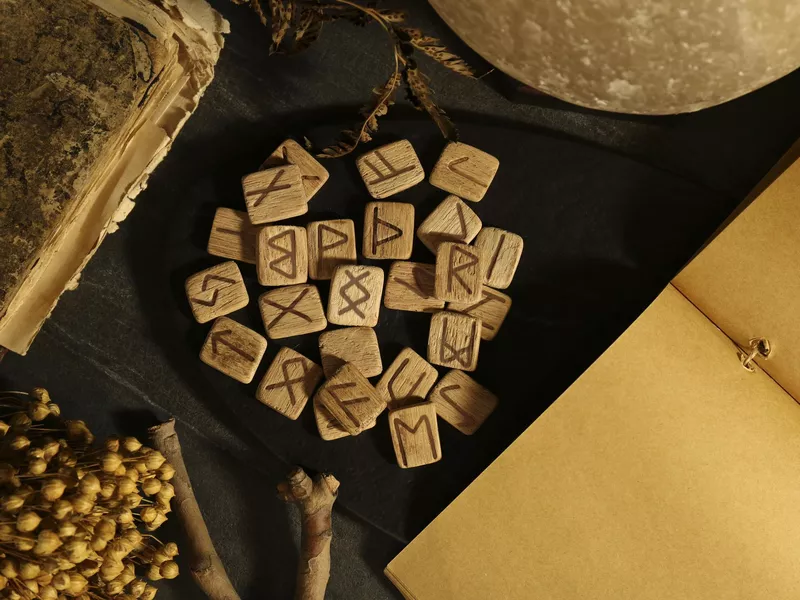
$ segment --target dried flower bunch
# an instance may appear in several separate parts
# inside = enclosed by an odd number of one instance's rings
[[[0,394],[0,581],[0,600],[130,599],[151,600],[158,590],[144,580],[172,579],[179,574],[174,557],[179,553],[175,543],[163,544],[151,533],[167,520],[174,489],[169,482],[176,472],[159,451],[145,447],[135,438],[110,438],[101,445],[94,444],[94,437],[83,421],[61,419],[59,405],[52,403],[46,390],[37,387],[30,394],[15,392]]]
[[[296,52],[306,49],[318,38],[325,23],[344,20],[362,27],[374,21],[387,33],[393,45],[393,70],[387,81],[373,90],[371,100],[359,111],[362,119],[354,128],[343,131],[337,142],[318,153],[321,158],[335,158],[351,153],[360,142],[369,142],[378,129],[378,118],[386,115],[399,88],[403,86],[410,102],[419,110],[427,112],[448,141],[457,141],[457,130],[447,115],[436,103],[427,77],[420,69],[416,60],[417,51],[457,73],[474,79],[476,73],[464,60],[451,52],[436,38],[425,35],[421,30],[406,26],[407,14],[402,11],[377,8],[377,2],[360,3],[350,0],[269,0],[269,18],[263,9],[260,0],[231,0],[238,4],[248,4],[256,12],[264,26],[271,26],[272,43],[271,52]]]

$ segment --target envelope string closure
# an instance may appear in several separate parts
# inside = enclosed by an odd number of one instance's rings
[[[755,372],[754,361],[757,357],[765,359],[770,357],[772,350],[770,342],[764,338],[759,337],[750,339],[748,349],[739,349],[738,354],[742,367],[751,372]]]

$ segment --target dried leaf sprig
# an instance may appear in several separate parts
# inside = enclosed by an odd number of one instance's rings
[[[428,113],[447,140],[456,140],[459,134],[451,120],[437,104],[427,76],[420,69],[416,60],[416,52],[421,53],[460,75],[475,78],[475,72],[463,59],[451,52],[437,38],[425,35],[421,30],[406,26],[407,15],[403,11],[378,8],[376,2],[357,2],[352,0],[269,0],[269,19],[259,0],[231,0],[238,4],[248,4],[257,13],[263,25],[271,29],[271,52],[297,52],[308,48],[319,36],[325,23],[344,20],[363,27],[371,22],[377,23],[388,35],[392,44],[393,70],[385,83],[375,88],[369,101],[359,112],[361,119],[355,127],[342,131],[338,140],[318,153],[319,157],[328,158],[340,157],[350,153],[362,142],[369,142],[378,129],[378,119],[387,114],[399,89],[404,86],[407,97],[415,108]]]
[[[30,394],[15,392],[0,394],[0,600],[88,600],[129,599],[152,600],[158,591],[150,582],[177,577],[179,569],[174,559],[179,550],[174,543],[162,543],[151,534],[166,521],[175,492],[171,482],[175,471],[160,452],[144,446],[135,438],[111,438],[98,445],[84,421],[62,419],[60,408],[52,402],[46,390],[37,387]]]

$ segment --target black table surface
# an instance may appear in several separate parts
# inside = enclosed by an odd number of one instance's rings
[[[696,114],[651,119],[511,103],[498,90],[503,82],[496,72],[479,81],[464,79],[433,64],[425,64],[440,103],[458,124],[463,140],[496,155],[502,165],[485,201],[472,206],[485,223],[518,232],[526,238],[523,260],[509,293],[514,307],[496,340],[482,344],[477,379],[501,397],[500,408],[475,436],[466,437],[442,424],[443,461],[432,467],[405,471],[396,467],[384,415],[375,429],[355,438],[325,443],[317,437],[310,409],[295,423],[259,404],[254,397],[255,385],[279,346],[290,345],[317,361],[316,335],[271,342],[254,384],[244,386],[201,364],[197,356],[208,327],[192,321],[182,285],[187,275],[219,261],[204,251],[215,207],[243,208],[239,178],[255,169],[284,137],[306,135],[323,144],[350,123],[371,89],[387,77],[390,56],[387,42],[375,28],[358,29],[344,23],[327,28],[318,44],[300,56],[268,56],[268,35],[247,8],[215,1],[232,25],[212,86],[119,232],[109,237],[84,272],[77,291],[65,294],[26,358],[10,354],[0,365],[0,388],[47,387],[68,415],[85,419],[98,435],[123,432],[141,436],[146,426],[171,414],[177,417],[195,487],[220,550],[244,598],[284,598],[290,595],[297,523],[272,493],[290,463],[333,472],[342,480],[330,598],[396,598],[380,573],[388,560],[470,482],[589,365],[667,283],[799,135],[800,74],[795,73],[742,99]],[[326,163],[332,177],[297,223],[336,216],[354,219],[360,232],[367,194],[350,157]],[[402,101],[391,111],[375,143],[409,138],[429,171],[444,143],[433,124]],[[377,330],[385,366],[405,344],[424,354],[429,315],[383,310]],[[457,40],[425,2],[408,0],[414,23],[439,36],[485,70],[486,66]],[[392,199],[414,203],[418,224],[445,195],[424,183]],[[199,597],[187,577],[165,585],[161,598]],[[262,331],[255,301],[232,317]],[[253,266],[242,266],[252,298],[260,292]],[[413,257],[427,263],[434,258],[418,243]]]

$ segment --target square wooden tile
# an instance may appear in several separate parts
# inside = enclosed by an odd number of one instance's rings
[[[521,236],[504,230],[492,227],[486,227],[481,230],[474,243],[475,248],[480,252],[482,259],[484,276],[482,281],[488,286],[498,289],[507,289],[511,283],[520,260],[523,248],[523,240]]]
[[[305,283],[308,278],[308,252],[307,233],[305,227],[293,226],[275,225],[262,227],[258,237],[258,250],[257,269],[259,284],[266,286],[279,286]]]
[[[312,361],[290,348],[286,347],[280,349],[267,371],[258,388],[256,394],[258,400],[276,411],[293,420],[298,418],[323,376],[322,369]]]
[[[382,362],[376,332],[371,327],[348,327],[342,329],[327,331],[319,335],[319,346],[323,370],[326,377],[331,377],[346,363],[352,364],[367,378],[380,375],[383,370]]]
[[[214,322],[202,348],[200,354],[201,361],[238,381],[245,383],[250,383],[267,348],[267,340],[256,332],[227,317],[220,317]]]
[[[258,229],[252,225],[246,212],[220,207],[216,211],[209,238],[207,248],[209,254],[252,264],[256,264],[256,244]]]
[[[378,321],[384,281],[384,271],[379,267],[375,267],[359,265],[340,265],[335,269],[331,283],[327,313],[329,322],[340,325],[374,327]]]
[[[384,299],[384,306],[390,309],[417,312],[434,312],[444,308],[445,302],[435,297],[435,265],[412,262],[395,262],[391,265],[387,280]]]
[[[428,350],[428,361],[433,364],[468,371],[474,371],[477,366],[480,343],[480,320],[470,316],[446,311],[433,314],[429,333]]]
[[[435,404],[438,415],[466,435],[472,435],[486,420],[495,409],[498,403],[497,397],[490,391],[478,383],[468,375],[458,370],[450,370],[434,388],[428,399]]]
[[[330,280],[334,270],[339,264],[354,264],[357,258],[354,222],[348,219],[312,222],[307,225],[308,243],[309,277],[315,280]]]
[[[436,414],[436,409],[432,402],[423,403],[394,410],[389,413],[389,422],[394,449],[398,463],[401,468],[412,468],[434,463],[439,461],[442,457]]]
[[[316,395],[320,402],[350,435],[356,435],[362,431],[374,425],[376,419],[386,406],[376,390],[354,365],[347,363],[322,385]]]
[[[511,307],[512,301],[506,294],[482,285],[481,299],[476,302],[460,303],[451,302],[447,306],[447,310],[466,314],[479,319],[482,325],[481,332],[481,338],[488,341],[495,338]]]
[[[427,248],[436,254],[440,244],[447,241],[465,243],[471,242],[482,228],[482,223],[479,217],[458,197],[450,195],[437,206],[417,229],[417,236]]]
[[[406,259],[410,257],[413,249],[414,229],[414,206],[408,203],[388,202],[371,202],[366,205],[362,251],[366,258],[375,259]]]
[[[329,173],[322,164],[318,161],[298,143],[292,139],[287,139],[267,158],[261,166],[261,170],[291,164],[299,167],[307,203],[319,191],[329,178]]]
[[[465,244],[446,242],[440,245],[436,260],[435,294],[438,299],[456,302],[468,302],[477,301],[481,298],[482,277],[483,273],[481,255],[474,247]]]
[[[304,214],[308,211],[305,191],[302,182],[302,175],[299,167],[295,165],[285,165],[256,172],[246,176],[241,180],[248,214],[252,224],[261,224],[280,221]]]
[[[429,391],[438,378],[438,371],[411,348],[404,348],[384,373],[375,387],[387,403],[390,410],[424,401]]]
[[[454,142],[447,145],[431,173],[429,180],[432,185],[470,201],[477,202],[481,201],[494,178],[499,166],[499,162],[497,158],[476,148],[462,143]]]
[[[234,261],[228,261],[199,272],[186,279],[185,286],[186,293],[194,318],[200,323],[205,323],[218,317],[226,315],[246,306],[249,302],[249,297],[240,270]]]
[[[326,328],[327,324],[318,290],[315,285],[305,284],[276,288],[261,295],[259,299],[260,310],[268,337],[272,339],[278,339],[320,331]]]
[[[320,436],[323,440],[327,441],[350,437],[350,435],[325,407],[321,403],[318,397],[315,397],[312,402],[317,426]],[[373,421],[366,425],[364,429],[370,429],[374,427],[377,422]]]
[[[358,157],[356,164],[359,172],[369,192],[373,198],[380,199],[385,198],[405,190],[421,182],[425,176],[423,168],[409,140],[401,140],[396,142],[383,146]]]

